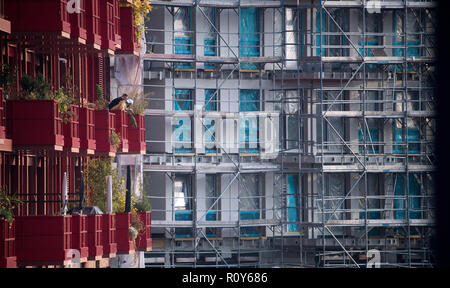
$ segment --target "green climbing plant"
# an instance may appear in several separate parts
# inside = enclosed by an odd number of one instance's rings
[[[119,174],[116,168],[113,167],[112,158],[97,158],[89,161],[85,170],[85,181],[87,190],[86,197],[86,203],[90,206],[98,206],[102,211],[106,211],[107,191],[106,176],[111,175],[112,177],[112,191],[113,211],[118,213],[118,208],[121,203],[121,197],[126,193],[125,181]],[[121,212],[123,212],[123,206]]]
[[[152,11],[151,1],[149,0],[133,0],[132,3],[122,3],[122,5],[127,7],[131,7],[133,8],[133,12],[134,24],[136,27],[136,32],[135,30],[136,37],[138,41],[144,40],[145,22],[148,18],[148,13]]]
[[[14,219],[14,210],[17,206],[21,204],[22,202],[18,196],[16,195],[10,195],[5,187],[0,187],[0,218],[3,218],[10,222]]]

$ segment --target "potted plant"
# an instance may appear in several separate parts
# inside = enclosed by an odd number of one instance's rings
[[[141,197],[139,201],[134,204],[134,207],[137,212],[140,221],[143,228],[140,230],[136,240],[136,249],[143,251],[150,251],[152,246],[151,233],[151,205],[147,197],[143,192]]]

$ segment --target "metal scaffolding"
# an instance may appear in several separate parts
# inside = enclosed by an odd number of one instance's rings
[[[433,194],[435,109],[435,1],[327,1],[309,0],[253,1],[205,0],[191,1],[175,0],[171,1],[151,1],[154,6],[146,32],[146,53],[144,57],[144,91],[152,92],[146,112],[149,130],[143,168],[150,182],[147,193],[154,209],[152,227],[161,232],[154,232],[154,250],[146,254],[147,266],[180,267],[366,267],[372,264],[372,256],[378,253],[381,267],[427,267],[433,265],[430,243],[434,222]],[[202,195],[199,180],[213,174],[215,196]],[[268,139],[261,119],[268,119],[277,136]],[[237,135],[238,147],[229,142],[228,132]],[[228,121],[238,128],[229,131]],[[184,195],[180,206],[179,192]]]

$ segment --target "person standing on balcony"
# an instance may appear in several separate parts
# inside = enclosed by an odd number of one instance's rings
[[[112,100],[108,106],[108,110],[121,110],[123,111],[130,107],[133,103],[133,101],[132,99],[128,99],[128,95],[127,94],[123,94],[122,96]]]

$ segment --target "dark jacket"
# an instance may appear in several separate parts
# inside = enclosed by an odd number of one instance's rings
[[[110,102],[110,104],[108,106],[108,110],[110,110],[121,102],[122,101],[126,101],[121,98],[123,97],[119,97],[117,98],[116,98]]]

